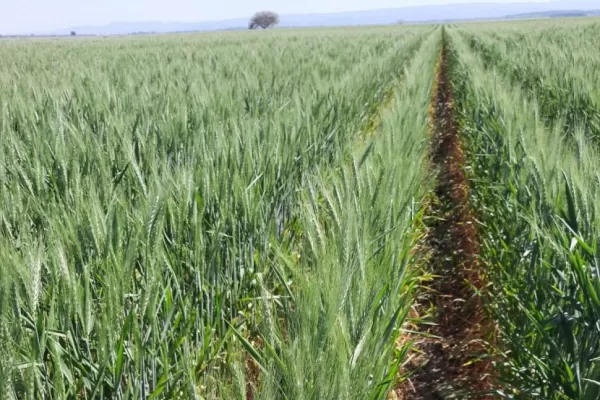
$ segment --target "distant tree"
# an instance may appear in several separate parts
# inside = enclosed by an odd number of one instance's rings
[[[256,13],[251,19],[249,23],[249,29],[254,29],[261,28],[266,29],[278,25],[280,21],[279,16],[277,13],[269,11],[262,11]]]
[[[72,36],[76,36],[76,32],[75,31],[71,31],[70,34]]]

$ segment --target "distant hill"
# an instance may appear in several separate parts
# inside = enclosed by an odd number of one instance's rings
[[[293,15],[282,15],[280,27],[319,27],[393,24],[402,21],[406,23],[414,23],[507,18],[534,18],[564,15],[573,16],[572,12],[583,13],[598,9],[598,0],[560,0],[543,3],[482,3],[417,6],[389,9],[345,12],[339,13]],[[102,26],[80,26],[49,33],[60,35],[68,35],[70,31],[76,31],[78,35],[111,35],[128,34],[136,32],[151,32],[158,33],[225,30],[236,29],[246,29],[248,19],[230,19],[232,20],[195,22],[166,22],[158,21],[136,22],[117,22]]]
[[[120,35],[138,32],[160,33],[177,32],[210,31],[247,28],[247,19],[240,19],[238,20],[211,21],[194,23],[150,21],[146,22],[117,22],[102,26],[80,26],[54,32],[56,34],[66,34],[71,31],[77,32],[77,34],[88,35],[98,34],[99,35]]]
[[[577,17],[600,16],[600,10],[562,10],[560,11],[551,11],[532,13],[524,13],[506,16],[505,19],[523,19],[546,18],[558,18]]]

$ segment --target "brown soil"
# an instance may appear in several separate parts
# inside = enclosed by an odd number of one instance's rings
[[[404,370],[411,376],[395,390],[391,397],[399,399],[459,399],[470,398],[485,399],[493,397],[484,393],[491,389],[492,367],[488,359],[481,360],[487,353],[486,341],[493,333],[493,326],[486,318],[478,293],[484,284],[478,260],[478,240],[475,221],[469,206],[469,185],[464,171],[465,159],[454,111],[453,93],[449,75],[448,49],[445,40],[439,58],[431,110],[432,149],[430,158],[438,171],[435,198],[428,209],[427,236],[425,245],[430,253],[428,269],[436,276],[426,293],[426,300],[430,305],[420,305],[420,313],[424,314],[433,306],[434,312],[431,320],[435,325],[421,325],[415,328],[423,334],[411,338],[416,341],[412,359]]]
[[[246,400],[254,400],[257,392],[257,388],[260,380],[261,372],[259,364],[254,360],[250,354],[245,353],[245,366],[246,388]],[[263,348],[263,343],[262,338],[258,337],[254,340],[250,340],[252,345],[257,348]]]

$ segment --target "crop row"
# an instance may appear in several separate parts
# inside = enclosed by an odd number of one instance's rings
[[[562,139],[562,122],[540,119],[533,110],[540,106],[536,96],[528,96],[527,87],[515,86],[515,77],[496,77],[471,50],[474,42],[453,31],[455,91],[468,153],[473,208],[478,214],[482,259],[490,283],[487,304],[493,318],[498,323],[496,365],[499,372],[500,388],[497,393],[508,398],[573,399],[593,399],[600,395],[600,367],[598,363],[600,352],[600,284],[597,246],[599,209],[597,205],[598,191],[598,152],[588,138],[580,138],[580,147]]]
[[[600,138],[600,110],[598,100],[589,86],[576,78],[567,61],[560,58],[549,60],[550,56],[536,58],[532,55],[540,48],[551,47],[544,42],[544,46],[535,45],[526,40],[518,41],[514,38],[507,44],[499,39],[484,39],[484,35],[462,31],[461,33],[468,43],[470,47],[480,55],[486,68],[495,68],[513,84],[519,85],[530,97],[535,99],[542,119],[550,126],[556,125],[558,120],[562,120],[564,132],[574,137],[576,130],[584,130],[586,135],[593,141],[598,142]],[[525,53],[530,54],[529,59],[523,59],[514,54]],[[584,65],[590,65],[590,62],[580,61]],[[551,67],[557,65],[561,67]]]

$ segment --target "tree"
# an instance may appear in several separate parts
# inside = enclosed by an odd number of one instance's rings
[[[277,13],[269,11],[262,11],[256,13],[251,19],[249,23],[249,29],[256,29],[259,27],[265,29],[278,25],[280,21],[279,16]]]
[[[74,31],[72,31],[70,32],[71,36],[76,36],[76,32]]]

